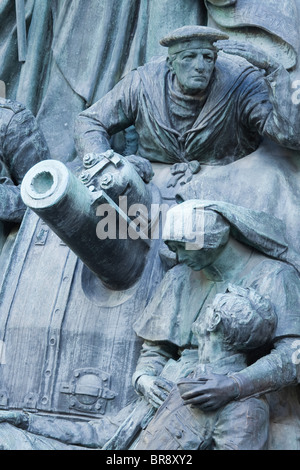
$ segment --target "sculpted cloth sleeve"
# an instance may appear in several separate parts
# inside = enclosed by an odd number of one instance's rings
[[[299,105],[293,102],[292,97],[293,91],[289,73],[282,65],[272,73],[264,78],[265,79],[269,92],[269,99],[273,108],[266,120],[261,129],[261,134],[266,137],[270,138],[281,146],[296,150],[300,150],[300,123],[299,116],[300,112]]]
[[[281,389],[287,386],[299,384],[300,373],[299,366],[293,359],[293,354],[295,350],[293,344],[297,338],[300,339],[300,327],[299,310],[300,288],[299,274],[292,267],[282,267],[275,275],[268,273],[262,269],[261,274],[262,278],[252,284],[252,288],[259,288],[259,284],[265,282],[264,286],[264,290],[271,298],[278,318],[278,322],[274,340],[274,347],[269,354],[260,358],[256,362],[240,372],[233,375],[239,384],[240,392],[239,398],[246,398],[252,396],[258,396],[264,393]],[[264,281],[262,279],[264,275]]]
[[[300,148],[299,115],[299,105],[293,103],[292,96],[293,92],[292,85],[289,73],[283,66],[280,66],[269,75],[264,76],[259,72],[252,71],[244,81],[238,100],[238,115],[241,124],[251,132],[257,132],[263,137],[269,138],[281,146],[297,150]]]
[[[242,282],[243,287],[248,286],[258,290],[262,295],[268,295],[273,303],[278,319],[277,329],[274,336],[273,347],[270,353],[261,357],[255,362],[240,372],[232,374],[239,383],[240,391],[239,399],[254,396],[259,396],[267,392],[279,390],[290,385],[296,385],[299,381],[300,375],[299,366],[293,362],[292,357],[294,352],[293,343],[300,335],[299,305],[300,293],[299,273],[292,267],[285,263],[265,258]],[[135,330],[142,337],[146,339],[134,377],[135,382],[141,374],[156,375],[161,373],[163,366],[167,361],[166,352],[176,358],[174,352],[168,345],[172,345],[184,350],[183,345],[187,348],[193,347],[191,338],[188,346],[187,336],[180,334],[180,328],[184,315],[179,307],[171,309],[172,315],[168,322],[164,321],[165,327],[158,328],[158,321],[163,310],[167,314],[167,309],[160,309],[160,303],[154,306],[151,318],[145,318],[135,324]],[[172,276],[169,283],[165,280],[163,292],[163,297],[170,304],[172,296],[170,291],[177,292],[182,290],[183,286],[182,281],[185,277]],[[189,310],[193,310],[192,305],[194,303],[190,292]],[[155,337],[160,338],[160,343],[154,341]],[[180,264],[175,268],[180,270]],[[193,290],[199,292],[199,287]],[[171,326],[164,331],[167,325]]]
[[[142,375],[155,376],[159,376],[170,358],[176,356],[176,349],[170,344],[157,344],[154,342],[148,341],[144,341],[136,369],[135,373],[133,374],[132,381],[134,387],[137,388],[136,385],[138,380]]]
[[[60,442],[70,445],[75,445],[94,449],[101,448],[105,443],[117,429],[117,425],[105,418],[98,420],[88,422],[78,421],[73,421],[57,417],[53,418],[31,414],[29,420],[27,431],[34,435],[38,435],[58,440]]]
[[[26,208],[23,203],[21,198],[20,193],[19,187],[14,185],[10,178],[4,177],[0,177],[0,221],[3,222],[20,223],[24,215]],[[1,167],[1,161],[0,164]]]
[[[108,93],[101,99],[87,110],[80,114],[75,125],[75,141],[78,154],[81,157],[89,153],[102,153],[111,148],[110,141],[110,137],[114,134],[131,126],[135,121],[137,110],[137,102],[138,94],[137,89],[140,81],[137,72],[131,72],[125,77]]]
[[[49,158],[49,154],[47,145],[43,135],[39,129],[36,120],[30,111],[25,108],[21,104],[9,101],[0,108],[0,120],[1,124],[0,133],[0,221],[20,222],[25,211],[25,207],[21,199],[18,185],[21,183],[24,176],[31,167],[40,161]]]
[[[38,162],[49,158],[49,151],[44,137],[39,128],[36,120],[32,113],[27,109],[20,105],[16,112],[15,111],[11,118],[1,133],[1,158],[8,169],[10,175],[15,184],[20,184],[24,176],[29,169]]]

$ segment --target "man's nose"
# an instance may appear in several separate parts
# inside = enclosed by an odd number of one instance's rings
[[[198,56],[195,60],[195,68],[196,70],[203,71],[205,68],[204,60],[203,56]]]

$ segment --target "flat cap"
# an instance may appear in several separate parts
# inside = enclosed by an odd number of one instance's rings
[[[178,44],[193,42],[196,40],[204,41],[213,45],[213,43],[219,40],[224,40],[229,39],[228,35],[216,29],[204,26],[194,25],[184,26],[175,30],[170,33],[165,37],[160,40],[160,44],[165,47],[171,48],[175,49]]]

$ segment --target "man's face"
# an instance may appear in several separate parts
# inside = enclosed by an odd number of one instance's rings
[[[178,53],[172,63],[168,60],[170,69],[175,73],[180,86],[185,94],[194,95],[203,92],[208,87],[215,65],[215,54],[213,50],[208,48],[196,48],[192,49],[188,49]]]
[[[204,248],[200,250],[186,250],[186,243],[182,242],[172,241],[168,241],[167,244],[170,250],[176,253],[178,262],[183,263],[190,267],[193,271],[199,271],[211,265],[218,257],[222,248]]]

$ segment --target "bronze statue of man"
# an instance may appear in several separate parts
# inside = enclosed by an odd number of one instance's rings
[[[174,31],[160,41],[163,46],[168,47],[168,57],[151,62],[126,75],[111,91],[91,107],[79,115],[75,131],[78,155],[83,156],[88,153],[101,154],[110,148],[110,139],[117,132],[134,124],[139,138],[137,154],[153,162],[172,163],[196,161],[203,164],[223,165],[235,161],[256,150],[264,137],[269,137],[277,143],[287,147],[297,149],[299,144],[294,105],[282,97],[277,85],[289,80],[288,72],[281,66],[272,62],[255,50],[245,50],[241,47],[226,45],[227,35],[215,29],[201,26],[185,26]],[[223,50],[218,54],[218,40]],[[265,77],[259,66],[265,69]]]

